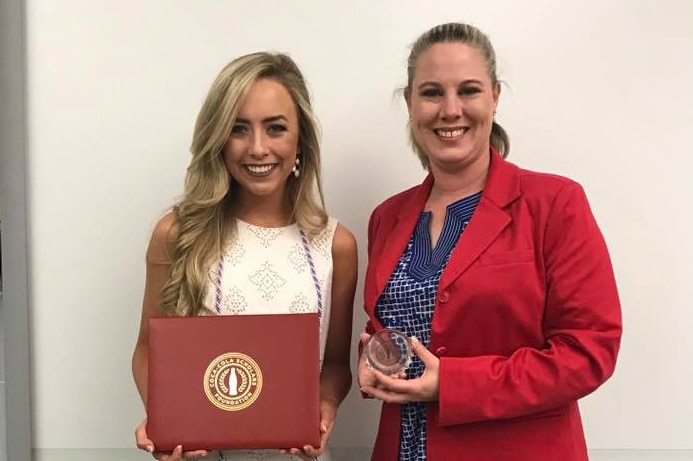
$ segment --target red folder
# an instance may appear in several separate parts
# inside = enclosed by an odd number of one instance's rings
[[[317,314],[276,314],[272,315],[246,315],[154,318],[149,321],[147,431],[158,451],[170,451],[179,444],[186,450],[289,448],[307,445],[319,446],[319,327]]]

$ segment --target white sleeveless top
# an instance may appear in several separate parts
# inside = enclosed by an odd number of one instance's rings
[[[263,228],[237,219],[237,234],[226,248],[219,264],[211,265],[204,306],[211,311],[226,315],[297,313],[318,312],[318,285],[322,300],[323,310],[320,335],[320,365],[322,366],[329,322],[333,267],[332,254],[332,244],[338,220],[329,218],[326,228],[312,239],[307,239],[305,246],[297,224],[279,228]],[[276,450],[235,450],[211,453],[206,459],[236,461],[284,461],[301,459],[294,456],[280,453]],[[330,455],[326,454],[318,458],[322,461],[329,461]],[[311,259],[314,269],[314,275],[309,264]],[[306,244],[311,256],[306,255]]]

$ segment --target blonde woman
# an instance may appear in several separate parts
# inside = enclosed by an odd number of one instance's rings
[[[245,460],[329,459],[325,449],[339,405],[347,393],[351,382],[349,359],[353,300],[357,274],[356,243],[351,231],[326,214],[320,180],[320,151],[317,126],[304,79],[296,64],[285,54],[255,53],[235,59],[222,70],[212,85],[196,121],[192,145],[192,159],[187,171],[184,197],[156,225],[147,252],[147,274],[139,336],[133,356],[133,374],[140,396],[146,403],[148,350],[148,318],[158,316],[229,315],[316,312],[319,298],[323,300],[323,329],[320,333],[321,356],[321,447],[296,447],[286,451],[266,451],[190,452],[179,446],[171,453],[158,453],[146,433],[146,419],[136,430],[137,445],[163,461],[174,461],[186,458]],[[314,277],[296,253],[305,251],[315,269]]]

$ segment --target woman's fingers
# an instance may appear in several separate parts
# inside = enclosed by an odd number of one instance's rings
[[[155,449],[154,443],[148,437],[146,430],[147,419],[145,418],[137,427],[135,431],[136,441],[137,448],[153,453]]]
[[[173,451],[173,452],[169,454],[165,453],[155,453],[154,456],[158,461],[181,461],[183,456],[182,446],[178,445]]]
[[[201,458],[207,456],[208,452],[205,450],[197,450],[193,451],[189,451],[183,452],[183,458],[192,458],[190,459]]]

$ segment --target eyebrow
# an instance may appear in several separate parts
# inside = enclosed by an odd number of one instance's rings
[[[262,120],[262,124],[270,123],[283,120],[283,121],[288,122],[288,120],[286,116],[282,115],[276,115],[274,116],[268,117]],[[237,118],[235,122],[240,123],[250,124],[250,120],[243,118]]]
[[[417,87],[420,89],[427,86],[435,86],[437,87],[442,86],[440,82],[432,81],[424,81]],[[475,84],[482,85],[483,87],[483,83],[481,80],[475,79],[466,79],[461,82],[461,84]]]

